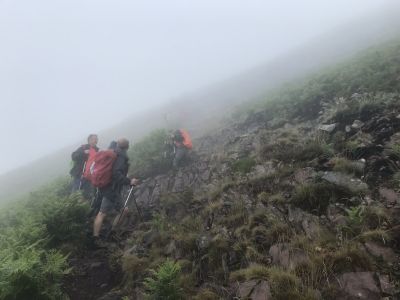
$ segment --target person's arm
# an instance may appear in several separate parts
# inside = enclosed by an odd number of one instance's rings
[[[118,156],[114,164],[113,169],[113,182],[124,185],[128,185],[132,182],[131,181],[126,175],[125,157]]]
[[[83,146],[81,146],[73,152],[72,153],[71,157],[73,161],[81,161],[85,160],[86,156],[85,150]]]

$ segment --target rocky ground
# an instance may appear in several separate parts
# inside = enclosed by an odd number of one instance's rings
[[[149,272],[167,258],[178,261],[184,271],[180,279],[187,299],[395,299],[399,298],[400,188],[400,113],[399,100],[395,95],[388,106],[371,100],[375,95],[355,94],[348,98],[336,98],[322,105],[314,119],[308,113],[298,114],[296,118],[290,120],[271,118],[262,112],[250,114],[244,121],[230,125],[195,141],[195,150],[189,163],[179,170],[145,180],[135,192],[136,207],[131,200],[131,215],[116,235],[108,240],[108,248],[87,253],[81,258],[72,258],[72,264],[77,266],[66,287],[72,299],[142,299],[144,291],[142,282]]]

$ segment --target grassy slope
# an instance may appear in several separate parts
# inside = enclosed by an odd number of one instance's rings
[[[58,284],[62,273],[66,271],[65,259],[60,252],[52,252],[52,256],[44,256],[43,252],[70,243],[82,244],[83,235],[74,236],[75,231],[71,231],[69,225],[77,226],[76,232],[81,233],[85,211],[78,201],[63,196],[65,190],[57,188],[34,194],[25,202],[2,211],[0,236],[1,242],[2,264],[5,268],[0,268],[2,283],[7,289],[6,293],[14,294],[28,278],[30,291],[18,291],[23,294],[44,291],[50,295],[56,295],[60,292]],[[281,114],[281,117],[304,118],[313,118],[318,114],[321,99],[330,99],[341,96],[350,96],[353,92],[386,93],[399,93],[400,57],[400,42],[393,42],[383,47],[371,49],[357,58],[314,76],[302,83],[294,84],[271,95],[266,102],[258,103],[257,110],[265,113],[267,116]],[[296,297],[306,292],[299,278],[315,279],[312,276],[320,276],[325,269],[311,269],[322,267],[326,268],[325,263],[331,263],[334,271],[351,270],[355,268],[366,270],[371,268],[371,261],[351,244],[342,249],[337,250],[334,243],[319,240],[309,251],[315,255],[309,269],[298,270],[310,272],[307,276],[257,265],[231,273],[231,279],[239,280],[257,278],[266,278],[272,282],[275,293],[292,292]],[[226,217],[218,219],[219,225],[234,228],[236,233],[242,232],[246,239],[237,242],[234,249],[247,260],[256,261],[261,264],[265,258],[261,253],[262,243],[267,246],[278,241],[291,241],[297,247],[310,248],[310,243],[301,236],[292,239],[293,231],[275,217],[267,214],[262,214],[249,216],[241,203],[233,206],[234,212]],[[182,243],[189,259],[192,254],[192,247],[196,247],[197,230],[203,225],[199,215],[195,220],[187,218],[180,223],[175,221],[175,226],[169,226],[166,219],[155,218],[152,223],[153,228],[164,230],[160,242],[160,250],[169,234]],[[221,282],[226,280],[219,265],[224,253],[231,250],[228,239],[221,235],[216,235],[212,241],[210,250],[207,254],[209,274]],[[155,263],[163,259],[154,248],[152,254],[156,259],[149,266],[154,267]],[[185,194],[181,200],[173,199],[169,201],[175,205],[176,201],[189,202],[188,198]],[[60,225],[60,220],[72,219],[71,224]],[[29,249],[13,256],[13,249]],[[294,289],[285,291],[285,282],[289,282]],[[318,287],[319,281],[306,285],[311,288]],[[316,193],[312,186],[306,193]],[[321,262],[317,258],[323,255],[326,260]],[[22,270],[15,276],[11,270]],[[188,292],[194,288],[187,282]],[[134,269],[136,276],[143,270]],[[323,253],[319,252],[329,248],[331,252]],[[68,240],[61,240],[69,233]],[[348,261],[349,257],[354,260],[350,265]],[[59,212],[57,216],[52,215],[54,211]],[[192,274],[185,279],[192,280]],[[126,272],[133,271],[127,266]],[[49,268],[41,268],[42,263]],[[240,251],[243,245],[245,253]],[[260,237],[267,239],[260,242]],[[48,275],[53,279],[48,282]],[[48,284],[49,290],[43,289]],[[39,282],[34,278],[41,278]],[[315,299],[311,297],[301,299]],[[147,264],[141,261],[142,266]],[[278,201],[276,196],[273,201]]]

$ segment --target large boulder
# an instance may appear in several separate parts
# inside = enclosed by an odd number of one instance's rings
[[[375,278],[375,274],[372,272],[352,272],[350,273],[346,273],[342,275],[338,278],[339,283],[341,292],[339,297],[336,299],[341,300],[357,300],[361,299],[370,300],[381,300],[381,291]]]
[[[319,221],[318,217],[308,213],[300,209],[300,208],[289,206],[288,211],[288,217],[291,224],[295,226],[297,229],[302,230],[304,231],[307,237],[311,240],[317,239],[320,233]]]

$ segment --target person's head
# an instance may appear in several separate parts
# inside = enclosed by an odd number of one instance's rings
[[[108,149],[113,150],[115,150],[117,147],[117,142],[116,141],[112,141],[109,146]]]
[[[117,145],[119,149],[124,150],[128,150],[129,148],[129,141],[125,138],[121,138],[117,140]]]
[[[89,145],[93,147],[97,145],[98,141],[98,137],[97,134],[91,134],[89,135],[87,140]]]

